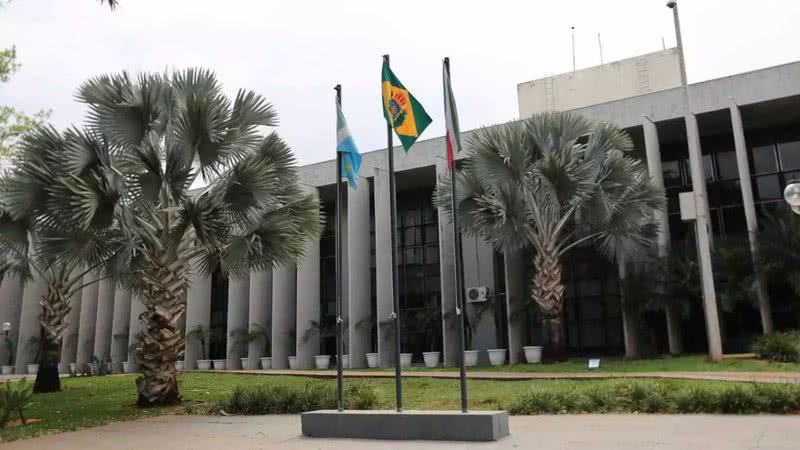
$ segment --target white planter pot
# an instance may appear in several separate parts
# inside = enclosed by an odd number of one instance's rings
[[[430,368],[434,368],[438,366],[440,359],[440,352],[424,352],[423,355],[424,362],[426,367]]]
[[[379,353],[366,353],[367,367],[370,368],[375,368],[379,367]]]
[[[123,373],[129,373],[130,366],[128,361],[124,361],[126,362],[122,362],[122,369]]]
[[[346,354],[344,355],[342,355],[342,365],[343,369],[349,369],[350,367],[350,356]]]
[[[78,374],[78,364],[76,363],[69,363],[70,373],[74,374]]]
[[[182,372],[185,368],[185,364],[184,360],[177,360],[175,366],[176,364],[176,370]]]
[[[241,364],[241,369],[243,370],[247,370],[250,368],[249,365],[249,358],[240,358]]]
[[[526,362],[530,364],[541,363],[542,354],[543,346],[525,346],[523,347],[525,358],[526,358]]]
[[[475,350],[465,350],[464,355],[464,365],[470,367],[477,366],[478,364],[479,351]]]
[[[28,364],[27,367],[27,373],[31,375],[36,375],[38,372],[39,368],[39,364]]]
[[[404,368],[410,367],[412,362],[412,358],[413,354],[411,353],[401,353],[400,356],[401,367]]]
[[[14,366],[11,366],[3,365],[1,369],[0,368],[2,375],[9,375],[13,374],[14,370]]]
[[[491,365],[495,366],[499,366],[504,364],[506,359],[506,349],[490,349],[486,351],[488,352]]]
[[[297,361],[296,356],[289,356],[288,358],[289,364],[289,368],[293,370],[297,368]]]
[[[268,370],[266,369],[271,369],[272,364],[271,363],[271,357],[261,357],[260,360],[261,369]]]
[[[212,361],[210,360],[197,360],[197,366],[198,370],[209,370],[211,369]]]
[[[216,359],[214,360],[213,361],[213,366],[214,370],[226,370],[226,360],[224,359]]]
[[[317,369],[328,369],[330,365],[330,361],[331,359],[330,355],[318,355],[314,356],[315,361],[315,365]]]

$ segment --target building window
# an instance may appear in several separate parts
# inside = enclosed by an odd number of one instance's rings
[[[751,155],[752,161],[751,168],[752,174],[756,174],[771,173],[777,171],[777,162],[775,152],[775,147],[772,143],[766,145],[756,146],[751,149]]]
[[[430,308],[436,309],[441,307],[440,296],[441,292],[439,252],[438,215],[432,204],[432,190],[426,189],[416,191],[398,192],[399,277],[400,308],[405,320],[401,321],[403,328],[403,351],[414,353],[418,355],[425,351],[440,350],[442,337],[441,321],[433,321],[428,329],[421,328],[421,322],[414,317]]]
[[[783,142],[778,144],[778,149],[780,157],[782,171],[796,170],[800,168],[800,141],[793,141],[791,142]]]

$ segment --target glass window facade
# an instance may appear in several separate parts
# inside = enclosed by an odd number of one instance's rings
[[[404,352],[411,352],[418,355],[426,351],[440,351],[442,344],[441,320],[433,320],[427,329],[421,327],[421,321],[415,319],[420,313],[432,308],[441,308],[441,287],[439,257],[438,214],[432,204],[432,189],[398,192],[398,257],[400,308],[402,316],[403,340],[401,344]]]

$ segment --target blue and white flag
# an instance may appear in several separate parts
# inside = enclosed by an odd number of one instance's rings
[[[341,108],[341,105],[337,99],[337,144],[336,149],[341,155],[342,172],[347,177],[349,184],[352,189],[357,189],[357,184],[358,174],[361,162],[361,158],[349,129]]]

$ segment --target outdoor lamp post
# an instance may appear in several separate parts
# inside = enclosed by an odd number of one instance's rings
[[[784,199],[790,207],[795,214],[800,214],[800,182],[796,180],[791,180],[784,190]]]

